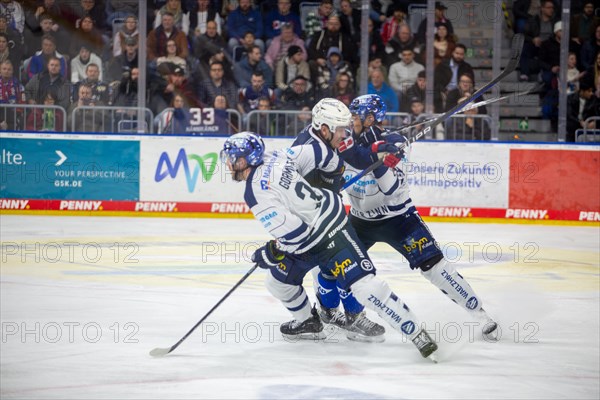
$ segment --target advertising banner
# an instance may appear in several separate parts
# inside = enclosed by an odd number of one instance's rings
[[[509,156],[509,146],[486,143],[472,143],[428,142],[414,145],[409,158],[409,162],[405,166],[405,171],[411,191],[411,197],[414,203],[419,206],[471,207],[504,208],[508,206],[508,198],[509,172],[507,168]]]
[[[146,201],[210,202],[229,201],[243,201],[243,195],[244,185],[233,181],[229,172],[219,160],[219,154],[223,145],[224,137],[193,138],[165,137],[159,139],[143,141],[141,145],[141,156],[140,199]],[[290,140],[265,139],[266,150],[284,147],[291,144]]]
[[[49,199],[110,200],[139,200],[139,141],[87,140],[72,140],[37,138],[4,138],[0,139],[0,197],[15,199]]]

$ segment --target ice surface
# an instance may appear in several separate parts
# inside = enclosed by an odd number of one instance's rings
[[[376,246],[371,253],[380,275],[413,310],[440,343],[439,364],[422,359],[414,347],[388,326],[384,344],[353,343],[332,329],[324,342],[288,342],[279,335],[278,326],[291,316],[263,287],[264,271],[259,269],[175,351],[164,358],[152,358],[148,351],[176,343],[252,266],[243,256],[268,237],[254,220],[12,216],[1,215],[2,262],[0,272],[2,338],[0,356],[1,398],[87,399],[308,398],[366,399],[375,398],[577,398],[596,399],[600,398],[599,308],[600,228],[595,227],[438,223],[428,224],[448,256],[485,301],[485,308],[499,321],[503,333],[498,343],[483,340],[466,313],[437,290],[386,245]],[[312,293],[310,276],[304,286]],[[368,316],[383,323],[371,310]]]

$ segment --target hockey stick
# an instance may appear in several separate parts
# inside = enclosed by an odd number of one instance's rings
[[[467,106],[458,112],[456,113],[463,113],[467,111],[510,98],[514,98],[530,94],[539,92],[544,85],[543,83],[528,90],[499,97],[481,101]],[[417,126],[429,123],[436,120],[437,117],[432,118],[412,123],[404,126],[398,129],[384,134],[385,135],[396,134],[408,131]]]
[[[409,138],[407,142],[398,147],[398,151],[403,150],[409,144],[421,139],[435,127],[448,119],[453,115],[461,111],[468,104],[474,101],[499,82],[515,70],[519,63],[522,51],[524,40],[524,34],[517,34],[513,36],[511,47],[511,58],[502,72],[487,84],[479,89],[465,100],[443,114],[429,122],[426,127],[413,136]],[[379,160],[346,182],[341,190],[343,190],[349,187],[365,175],[379,167],[383,164],[383,160]]]
[[[201,323],[205,321],[218,306],[231,295],[231,293],[237,289],[254,271],[258,266],[256,263],[225,295],[192,327],[177,343],[168,348],[156,348],[150,351],[150,355],[154,357],[161,357],[166,355],[170,353],[176,349]]]

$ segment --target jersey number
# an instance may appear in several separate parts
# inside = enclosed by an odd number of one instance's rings
[[[322,196],[318,195],[307,183],[300,181],[296,183],[295,187],[295,191],[297,195],[300,199],[304,200],[306,196],[306,194],[308,194],[310,198],[314,200],[319,202],[322,200]]]

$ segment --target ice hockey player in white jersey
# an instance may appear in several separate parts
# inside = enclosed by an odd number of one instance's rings
[[[453,301],[471,314],[481,325],[482,333],[488,338],[495,339],[497,325],[482,308],[482,301],[462,275],[458,273],[452,264],[445,259],[436,241],[417,211],[410,198],[408,183],[402,170],[398,167],[404,153],[398,151],[398,146],[405,142],[407,138],[397,134],[387,134],[380,125],[384,120],[386,113],[386,105],[378,95],[370,94],[357,97],[349,107],[353,120],[354,137],[343,142],[339,149],[342,157],[346,162],[345,178],[349,180],[377,160],[377,154],[383,155],[384,164],[372,172],[367,174],[346,189],[351,205],[350,220],[361,241],[368,249],[378,242],[387,243],[407,259],[411,269],[420,271],[424,277],[437,287]]]
[[[255,217],[274,238],[255,251],[252,258],[261,268],[269,269],[266,280],[267,289],[293,314],[294,319],[281,325],[280,330],[285,336],[299,338],[324,338],[322,322],[309,300],[302,286],[303,276],[316,265],[336,278],[343,290],[353,292],[358,301],[372,309],[393,328],[411,340],[418,349],[423,357],[433,357],[437,346],[420,324],[415,315],[383,281],[375,276],[375,268],[347,218],[340,195],[328,189],[311,187],[298,173],[297,161],[303,152],[324,151],[326,155],[323,159],[334,159],[329,153],[334,151],[323,146],[305,145],[265,153],[263,140],[256,133],[242,132],[229,137],[225,142],[221,154],[221,159],[232,173],[233,179],[245,184],[244,199]]]
[[[354,341],[373,342],[384,342],[385,328],[369,319],[366,315],[363,305],[358,302],[351,292],[347,292],[336,284],[336,277],[318,268],[312,270],[316,294],[319,304],[318,311],[323,322],[334,325],[346,331],[347,338]],[[298,135],[292,146],[318,144],[329,149],[325,154],[335,160],[339,160],[336,150],[343,143],[342,139],[346,140],[350,126],[351,114],[347,107],[339,100],[332,98],[323,98],[312,108],[312,121]],[[299,165],[298,172],[313,186],[330,189],[336,192],[340,191],[343,184],[343,161],[337,161],[341,166],[334,172],[322,170],[319,166],[319,161],[323,157],[322,152],[315,152],[315,162],[305,162]],[[343,306],[343,313],[339,309],[340,301]]]

